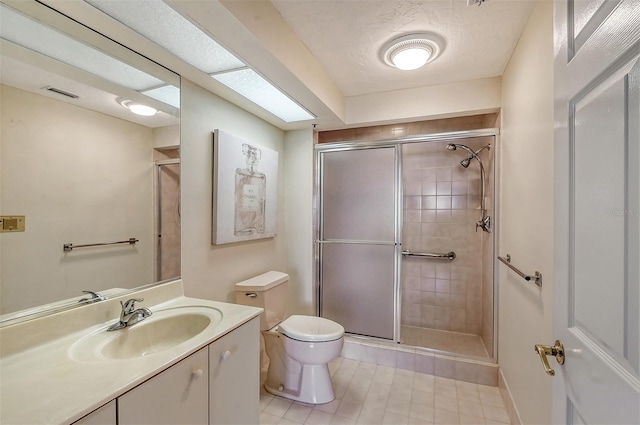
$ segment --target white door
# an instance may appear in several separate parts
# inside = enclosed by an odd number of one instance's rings
[[[550,366],[556,370],[554,386],[554,422],[559,423],[610,424],[640,423],[640,249],[640,146],[640,0],[557,0],[555,4],[555,110],[556,120],[555,149],[556,195],[555,199],[556,317],[554,321],[556,336],[564,345],[566,360],[561,367],[549,356]]]

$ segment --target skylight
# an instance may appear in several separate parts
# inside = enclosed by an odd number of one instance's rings
[[[212,75],[213,78],[240,94],[254,103],[269,111],[281,119],[286,122],[292,122],[313,119],[314,116],[301,107],[278,89],[249,67],[241,70],[232,71],[225,73]]]
[[[83,0],[86,2],[159,45],[176,56],[230,88],[264,109],[286,122],[303,121],[315,117],[253,70],[248,68],[246,64],[215,41],[212,37],[161,0]]]
[[[121,0],[117,1],[103,0],[84,0],[88,3],[130,28],[156,43],[186,62],[207,73],[212,73],[246,66],[245,64],[221,46],[209,36],[161,0]]]
[[[163,81],[90,46],[0,4],[0,38],[4,39],[28,49],[127,88],[135,90],[173,106],[179,109],[179,88],[168,85]]]
[[[164,85],[162,86],[147,90],[142,90],[141,93],[145,95],[170,105],[176,108],[180,109],[180,89],[172,85]]]

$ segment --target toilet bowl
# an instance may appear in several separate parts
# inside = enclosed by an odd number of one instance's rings
[[[269,360],[265,389],[269,392],[293,400],[313,404],[327,403],[335,399],[327,364],[341,354],[344,340],[344,328],[337,323],[321,317],[298,315],[293,315],[284,320],[288,280],[288,274],[273,271],[236,284],[236,303],[260,307],[265,310],[261,315],[261,328],[265,349],[265,353]]]

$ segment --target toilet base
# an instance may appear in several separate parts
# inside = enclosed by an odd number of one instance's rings
[[[289,399],[310,404],[324,404],[333,401],[335,397],[327,364],[322,364],[318,365],[303,365],[300,378],[300,392],[287,390],[282,384],[278,387],[272,384],[273,380],[267,379],[264,387],[269,393]]]

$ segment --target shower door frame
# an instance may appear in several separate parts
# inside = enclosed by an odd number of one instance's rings
[[[393,243],[394,249],[393,292],[394,296],[393,303],[393,337],[389,339],[353,334],[366,338],[374,338],[380,340],[398,342],[400,337],[400,323],[398,319],[400,312],[399,286],[401,269],[402,201],[402,153],[401,146],[396,143],[375,142],[375,143],[361,142],[356,144],[346,143],[316,145],[314,153],[316,164],[315,174],[316,182],[315,190],[317,202],[316,209],[317,221],[316,234],[314,238],[315,252],[315,285],[317,289],[317,315],[321,317],[323,308],[322,275],[322,244],[340,243],[338,242],[324,240],[324,218],[320,207],[323,205],[322,194],[322,177],[324,173],[323,164],[321,153],[326,152],[333,152],[388,148],[394,149],[395,156],[394,167],[394,239]],[[351,244],[390,245],[386,243],[371,241],[350,241]]]
[[[155,162],[156,198],[155,206],[156,210],[156,235],[155,272],[155,280],[160,281],[162,266],[162,234],[163,230],[162,225],[162,202],[163,198],[162,193],[162,179],[161,175],[163,166],[181,165],[181,158],[173,158],[171,159],[159,160]],[[181,191],[181,185],[179,189]]]
[[[497,186],[499,179],[499,168],[497,160],[499,151],[499,127],[483,129],[435,133],[389,138],[335,142],[316,144],[314,148],[314,216],[316,225],[314,229],[314,282],[316,297],[316,312],[317,316],[322,316],[322,244],[327,243],[323,241],[322,182],[323,173],[321,156],[321,152],[328,152],[395,147],[396,151],[395,196],[395,236],[396,257],[394,261],[394,280],[393,284],[394,292],[394,336],[392,340],[355,334],[348,334],[364,340],[400,343],[401,307],[402,290],[401,285],[402,262],[403,200],[402,173],[402,145],[409,143],[438,142],[449,142],[465,139],[488,137],[494,137],[494,179],[493,226],[491,230],[493,237],[493,250],[491,254],[493,271],[493,342],[491,362],[498,363],[498,315],[497,254],[497,248],[499,237],[498,227],[494,223],[499,223],[497,206],[499,198],[499,192]],[[419,350],[477,360],[477,357],[418,346],[412,348]]]

